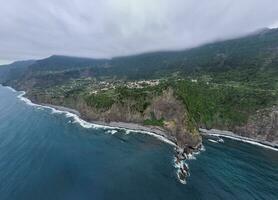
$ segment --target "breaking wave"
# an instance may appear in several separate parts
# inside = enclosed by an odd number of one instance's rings
[[[277,151],[278,151],[278,148],[272,147],[261,143],[256,141],[251,140],[251,139],[239,136],[234,136],[223,134],[219,134],[209,133],[209,135],[220,137],[227,138],[234,140],[236,140],[242,142],[247,143],[258,146],[272,150]]]
[[[18,92],[16,90],[11,87],[7,86],[5,87],[13,92]]]

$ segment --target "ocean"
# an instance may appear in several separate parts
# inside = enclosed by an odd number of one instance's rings
[[[190,176],[185,184],[181,184],[177,178],[174,163],[174,148],[171,144],[150,135],[134,131],[92,125],[81,120],[72,114],[56,111],[52,109],[32,105],[27,101],[19,97],[22,93],[0,86],[0,200],[85,200],[89,199],[100,200],[106,199],[135,200],[175,199],[202,200],[233,199],[242,200],[261,199],[274,200],[278,199],[278,151],[273,150],[250,144],[224,138],[224,143],[215,143],[204,139],[205,150],[187,162],[190,169]]]

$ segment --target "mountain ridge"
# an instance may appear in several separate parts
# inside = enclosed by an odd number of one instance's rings
[[[54,55],[37,61],[25,67],[15,76],[7,77],[2,83],[27,92],[27,96],[34,102],[66,106],[80,111],[82,117],[90,121],[98,120],[105,121],[114,120],[162,127],[165,131],[170,130],[171,136],[175,136],[180,147],[185,148],[187,144],[199,146],[198,128],[216,128],[235,131],[239,134],[272,142],[278,141],[277,125],[278,91],[278,28],[260,31],[244,37],[208,44],[198,47],[181,51],[156,52],[108,59],[96,59]]]

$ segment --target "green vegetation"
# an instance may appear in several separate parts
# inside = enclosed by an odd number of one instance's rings
[[[208,128],[217,127],[231,127],[237,125],[241,125],[245,123],[250,115],[255,113],[257,109],[265,108],[277,103],[278,91],[265,90],[254,87],[250,88],[240,84],[230,85],[201,82],[193,83],[187,80],[183,80],[172,83],[172,87],[175,88],[176,95],[183,101],[186,106],[190,116],[197,124],[205,126]]]
[[[159,84],[159,85],[151,87],[145,86],[147,87],[139,88],[129,88],[121,85],[115,88],[108,88],[105,91],[101,90],[97,91],[97,93],[93,94],[85,95],[85,100],[88,105],[92,107],[95,107],[99,109],[108,109],[115,103],[122,104],[122,105],[126,104],[130,104],[131,110],[137,111],[141,113],[143,113],[147,107],[151,104],[151,99],[155,96],[159,96],[157,95],[161,94],[164,89],[165,85],[161,84]]]
[[[112,96],[106,93],[100,93],[102,94],[90,95],[85,98],[85,100],[88,106],[94,107],[99,109],[103,108],[104,109],[109,109],[114,103],[115,102]]]
[[[162,118],[160,119],[148,119],[144,120],[143,124],[146,125],[159,126],[163,127],[164,123],[164,119]]]
[[[153,112],[151,114],[151,119],[148,119],[144,120],[143,124],[145,125],[158,126],[163,127],[164,125],[164,118],[156,119],[156,118]]]
[[[166,89],[170,87],[174,90],[175,94],[186,106],[189,118],[187,123],[190,127],[188,128],[192,130],[197,126],[201,126],[209,128],[228,128],[245,124],[250,116],[254,114],[257,110],[269,107],[278,103],[278,90],[265,88],[262,80],[257,80],[258,82],[249,83],[245,81],[238,81],[224,80],[219,84],[219,77],[208,74],[203,74],[199,76],[191,76],[180,79],[172,79],[161,81],[158,85],[150,86],[145,84],[139,88],[130,88],[124,85],[130,85],[135,82],[128,83],[124,81],[119,81],[116,83],[111,84],[107,82],[102,82],[103,87],[98,81],[90,79],[80,79],[71,81],[66,84],[58,85],[44,89],[37,89],[32,92],[37,96],[46,96],[46,99],[51,99],[59,104],[74,106],[77,97],[83,99],[86,104],[91,107],[102,110],[109,110],[113,104],[124,105],[128,106],[131,112],[138,112],[143,115],[146,110],[151,104],[154,98],[162,94]],[[142,122],[146,125],[163,126],[164,119],[156,119],[154,116]]]
[[[262,31],[246,37],[209,44],[183,51],[148,53],[139,55],[115,58],[108,60],[79,58],[60,56],[54,56],[38,61],[32,61],[6,66],[0,69],[0,82],[14,87],[20,90],[28,90],[33,97],[41,101],[53,102],[59,104],[74,106],[78,102],[83,101],[89,106],[97,109],[108,110],[113,104],[126,105],[133,111],[143,114],[154,98],[160,95],[169,87],[173,88],[176,95],[185,105],[189,116],[189,123],[191,131],[198,126],[227,128],[247,123],[249,116],[253,115],[257,110],[277,104],[278,98],[278,29]],[[161,126],[164,120],[152,118],[145,121],[144,124]],[[160,79],[159,84],[138,84],[138,80],[149,80],[151,79]]]
[[[100,80],[115,79],[129,80],[150,79],[174,76],[178,75],[185,76],[199,76],[204,74],[212,76],[221,83],[225,81],[245,82],[247,84],[257,83],[261,87],[274,89],[277,87],[278,75],[277,67],[278,63],[278,56],[277,52],[278,40],[278,29],[271,29],[262,31],[255,34],[240,38],[205,45],[195,48],[182,51],[162,52],[149,53],[138,55],[114,58],[109,60],[103,59],[94,59],[80,58],[61,56],[52,56],[48,58],[37,61],[24,68],[24,73],[21,72],[16,78],[12,76],[6,79],[4,83],[18,86],[25,85],[39,86],[46,87],[64,83],[72,79],[93,77]],[[17,74],[14,70],[11,74]],[[0,82],[1,80],[1,69],[0,71]]]

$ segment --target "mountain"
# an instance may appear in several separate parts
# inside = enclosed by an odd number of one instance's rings
[[[0,72],[3,84],[12,86],[18,89],[27,91],[27,95],[33,102],[66,106],[80,111],[82,117],[89,121],[117,121],[137,123],[157,127],[163,130],[181,147],[188,145],[197,146],[201,143],[197,128],[215,128],[234,131],[238,134],[265,142],[278,143],[277,121],[278,105],[278,29],[264,29],[244,37],[224,41],[220,41],[194,48],[181,51],[155,52],[109,59],[96,59],[61,56],[56,55],[44,59],[26,63],[22,66],[4,66]]]
[[[132,78],[138,78],[159,77],[177,72],[182,74],[207,73],[221,74],[229,71],[235,73],[240,71],[241,75],[240,77],[234,76],[235,80],[239,78],[246,79],[246,78],[255,80],[262,73],[277,77],[277,71],[278,55],[277,51],[278,47],[278,29],[268,29],[252,35],[241,38],[209,44],[195,48],[182,51],[164,52],[149,53],[135,56],[116,58],[112,60],[113,69],[102,70],[102,73],[106,75],[110,73],[116,74],[118,76],[126,76]]]
[[[7,65],[4,65],[0,66],[0,82],[4,82],[8,80],[15,79],[19,79],[24,73],[30,65],[31,65],[36,61],[34,60],[27,60],[25,61],[17,61]]]
[[[104,65],[105,63],[109,61],[110,60],[104,59],[96,59],[86,58],[74,57],[66,56],[54,55],[47,58],[40,60],[38,60],[31,65],[30,64],[29,70],[34,71],[32,72],[51,71],[66,71],[79,69],[96,67]]]
[[[257,82],[258,79],[265,79],[264,87],[277,87],[274,83],[277,80],[278,74],[277,66],[278,62],[278,29],[265,29],[251,35],[241,38],[218,42],[205,45],[191,49],[180,51],[156,52],[137,55],[113,58],[114,59],[96,59],[61,56],[56,55],[42,60],[38,60],[30,65],[26,74],[25,80],[37,78],[44,79],[51,74],[52,79],[60,80],[64,78],[66,82],[71,76],[78,77],[113,77],[129,79],[143,79],[158,78],[162,76],[169,76],[177,73],[181,75],[190,75],[206,73],[213,74],[217,79],[226,78],[235,81],[242,81]],[[64,76],[60,74],[65,72]],[[51,83],[55,84],[55,80]]]

